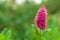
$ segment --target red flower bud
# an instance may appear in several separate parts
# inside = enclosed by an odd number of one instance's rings
[[[42,6],[38,11],[35,18],[34,22],[36,26],[37,27],[42,30],[44,30],[46,27],[47,22],[46,24],[47,14],[47,12],[45,6]]]

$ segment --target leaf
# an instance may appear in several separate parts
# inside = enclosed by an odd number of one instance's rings
[[[4,40],[5,39],[5,35],[0,33],[0,40]]]
[[[8,29],[5,35],[5,40],[11,40],[11,32],[12,32],[10,28],[9,31]]]

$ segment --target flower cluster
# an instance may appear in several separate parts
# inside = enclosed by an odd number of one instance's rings
[[[47,13],[45,6],[42,6],[38,11],[35,18],[34,22],[36,26],[37,27],[42,30],[44,30],[46,27],[46,25]]]

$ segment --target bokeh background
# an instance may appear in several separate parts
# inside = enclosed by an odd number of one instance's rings
[[[0,0],[0,40],[60,40],[60,0]],[[40,29],[37,29],[34,23],[34,19],[36,14],[38,10],[42,5],[45,5],[47,10],[48,15],[47,18],[47,29],[41,31],[43,32],[40,32]]]

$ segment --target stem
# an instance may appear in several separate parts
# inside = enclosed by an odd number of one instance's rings
[[[40,40],[42,40],[42,30],[40,30],[40,36],[41,36]]]

